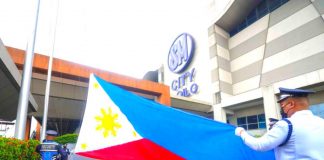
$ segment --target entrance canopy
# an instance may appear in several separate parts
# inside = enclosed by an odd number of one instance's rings
[[[22,78],[20,73],[18,69],[12,60],[8,52],[3,44],[1,40],[0,41],[0,119],[8,121],[16,120],[19,97],[19,93],[21,84],[21,80]],[[28,113],[31,112],[37,111],[38,107],[36,102],[31,94],[29,94],[29,98]]]

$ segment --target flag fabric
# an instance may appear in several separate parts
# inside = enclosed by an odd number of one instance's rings
[[[118,160],[184,160],[182,159],[192,160],[274,160],[274,155],[273,151],[261,152],[254,151],[246,146],[242,141],[240,137],[235,136],[234,132],[235,128],[234,126],[219,122],[195,115],[170,107],[157,103],[134,94],[101,79],[92,74],[90,78],[87,102],[82,124],[75,150],[77,154],[88,157],[97,159]]]

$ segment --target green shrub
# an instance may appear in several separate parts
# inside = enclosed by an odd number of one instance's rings
[[[77,141],[78,135],[76,134],[66,134],[55,138],[54,140],[58,143],[63,144],[72,143],[76,143]]]
[[[259,138],[263,136],[261,135],[257,134],[253,136],[256,138]]]
[[[40,159],[40,157],[38,153],[34,151],[36,147],[39,143],[39,141],[35,140],[21,140],[13,138],[10,138],[0,137],[0,159],[3,160],[36,160]]]

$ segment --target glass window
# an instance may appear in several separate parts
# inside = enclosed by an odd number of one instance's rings
[[[266,123],[264,122],[259,122],[259,128],[265,129],[266,127]]]
[[[238,30],[244,30],[242,29],[246,28],[246,24],[245,21],[238,26]]]
[[[256,8],[253,9],[248,15],[243,22],[239,24],[230,31],[229,33],[231,37],[233,36],[253,23],[264,16],[278,8],[290,0],[261,0],[261,1]]]
[[[259,115],[258,116],[258,122],[265,122],[265,114],[261,114]]]
[[[249,25],[253,23],[258,19],[255,13],[253,16],[249,17],[246,19],[247,23],[247,25]]]
[[[262,19],[261,18],[269,13],[267,9],[268,8],[265,8],[258,10],[258,19]]]
[[[246,19],[253,19],[257,17],[256,12],[256,10],[252,10],[249,14]]]
[[[269,3],[269,7],[268,7],[270,11],[273,11],[282,5],[282,0],[269,0],[268,5]]]
[[[253,129],[258,129],[258,124],[248,124],[248,130]]]
[[[322,104],[311,105],[310,108],[310,109],[313,113],[313,114],[318,116],[322,118],[324,118],[324,103],[320,103]]]
[[[236,28],[231,31],[229,33],[231,37],[237,33],[237,29]]]
[[[246,129],[246,130],[257,129],[265,129],[266,127],[265,118],[265,114],[260,114],[258,115],[253,115],[245,117],[241,117],[237,118],[237,125],[240,127],[242,127]]]
[[[237,118],[237,124],[239,125],[246,124],[246,117],[240,117],[242,118]]]
[[[258,19],[262,18],[262,17],[268,13],[269,13],[268,5],[266,4],[268,4],[267,1],[264,1],[262,2],[258,5],[256,9],[258,14]]]
[[[252,115],[254,116],[248,116],[247,119],[248,123],[257,123],[258,122],[257,115]]]
[[[239,125],[239,127],[242,127],[246,130],[248,130],[247,125]]]
[[[290,0],[281,0],[281,5],[282,5],[289,1]]]

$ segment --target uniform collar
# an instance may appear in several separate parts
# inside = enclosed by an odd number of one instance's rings
[[[313,115],[313,113],[309,110],[300,110],[302,111],[298,111],[294,113],[291,117],[291,118],[299,116],[309,115]]]

